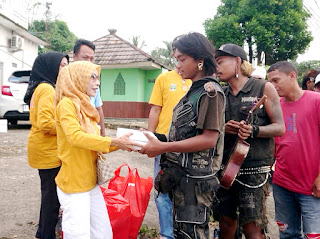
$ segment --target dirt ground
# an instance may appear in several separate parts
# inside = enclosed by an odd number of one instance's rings
[[[27,154],[26,147],[30,125],[19,125],[18,127],[10,128],[7,133],[0,133],[0,239],[5,238],[11,238],[28,239],[33,238],[37,227],[38,218],[40,203],[40,182],[37,170],[29,167],[27,161]],[[131,168],[137,167],[140,177],[153,177],[153,160],[137,153],[120,151],[116,151],[106,155],[112,166],[115,169],[123,163],[128,163]],[[153,191],[151,194],[149,204],[143,224],[148,226],[148,228],[159,228],[157,210],[153,198]],[[274,210],[272,194],[268,199],[267,204],[267,209],[270,223],[269,228],[271,238],[274,239],[278,238],[278,229],[274,221]],[[116,130],[107,129],[107,135],[114,136]]]

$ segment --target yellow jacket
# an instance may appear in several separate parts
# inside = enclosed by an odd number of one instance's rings
[[[57,147],[56,126],[54,116],[54,98],[55,92],[54,87],[47,83],[42,83],[37,86],[34,92],[32,98],[30,102],[30,121],[32,125],[28,138],[28,162],[31,167],[39,169],[48,169],[57,167],[61,165],[61,163],[57,156]]]
[[[61,190],[66,193],[75,193],[88,191],[95,187],[96,183],[96,167],[97,151],[109,152],[115,149],[114,147],[110,147],[111,139],[110,137],[104,137],[85,133],[82,129],[78,117],[76,113],[76,109],[72,100],[68,98],[64,97],[57,106],[56,111],[57,132],[58,150],[58,156],[62,163],[61,168],[56,178],[56,183]],[[92,121],[96,128],[98,135],[99,131],[96,122]]]

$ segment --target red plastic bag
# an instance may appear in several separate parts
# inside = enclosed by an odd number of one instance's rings
[[[150,197],[150,192],[152,188],[153,184],[153,179],[150,177],[141,179],[136,168],[132,169],[126,164],[122,164],[115,172],[115,177],[110,180],[108,187],[110,189],[112,189],[118,192],[129,202],[131,214],[130,231],[128,238],[137,238],[138,233],[142,223],[148,204]],[[129,171],[127,176],[120,176],[120,171],[123,166],[127,166]]]
[[[128,201],[121,196],[118,192],[111,189],[106,189],[100,186],[102,192],[105,200],[110,220],[111,225],[113,232],[113,239],[120,239],[129,238],[129,235],[130,227],[125,225],[130,225],[131,219],[131,214],[130,207]]]

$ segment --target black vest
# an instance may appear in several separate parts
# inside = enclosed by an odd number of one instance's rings
[[[172,122],[169,133],[169,142],[178,141],[193,137],[201,133],[201,130],[197,128],[199,104],[202,97],[210,97],[204,88],[204,84],[210,81],[214,84],[215,92],[209,94],[215,94],[219,93],[224,95],[222,88],[213,78],[206,78],[194,82],[186,95],[178,103],[173,110]],[[218,155],[216,148],[213,148],[201,151],[189,153],[184,153],[174,152],[166,153],[166,158],[170,161],[177,164],[190,176],[206,176],[214,174],[218,171],[222,160],[222,155]],[[223,137],[218,140],[217,144],[223,144]]]
[[[244,86],[239,93],[235,96],[233,95],[230,87],[225,88],[226,102],[226,123],[231,119],[237,121],[246,120],[248,114],[254,102],[255,101],[263,96],[263,93],[266,81],[253,78],[249,78]],[[249,137],[246,141],[250,144],[250,149],[248,154],[241,168],[251,167],[268,166],[272,164],[272,160],[274,151],[274,138],[253,138]],[[270,120],[267,115],[264,107],[258,109],[254,111],[250,120],[251,124],[262,126],[270,124]],[[226,164],[232,150],[235,142],[237,138],[237,135],[226,134],[225,136],[224,151],[223,164]]]

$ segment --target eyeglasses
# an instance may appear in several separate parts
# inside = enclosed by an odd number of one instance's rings
[[[100,79],[99,75],[98,75],[94,73],[92,73],[91,77],[92,79],[100,81]]]

